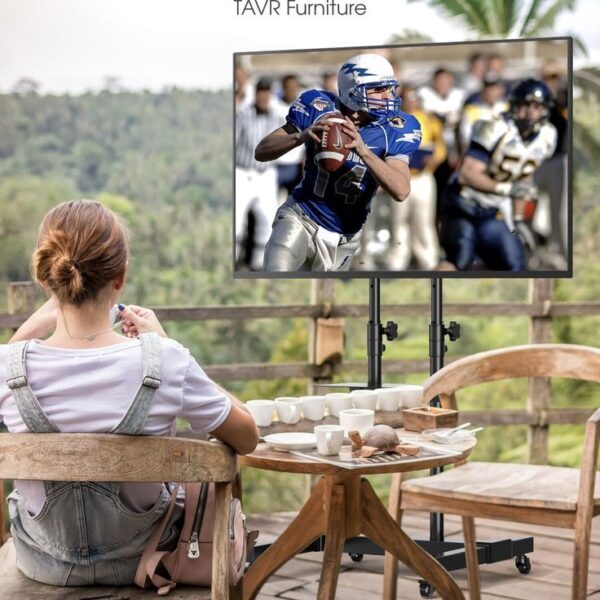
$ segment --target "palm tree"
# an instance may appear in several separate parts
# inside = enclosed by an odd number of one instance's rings
[[[505,37],[509,38],[528,37],[534,37],[552,33],[558,15],[566,10],[573,11],[578,0],[427,0],[430,6],[459,21],[466,28],[484,37]],[[583,42],[573,36],[579,49],[584,50]]]

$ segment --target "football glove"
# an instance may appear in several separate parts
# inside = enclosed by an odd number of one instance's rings
[[[496,184],[495,193],[501,195],[510,197],[514,199],[532,200],[533,201],[537,200],[538,196],[538,188],[532,181],[520,180],[513,182],[503,182]]]
[[[537,245],[534,233],[529,223],[521,219],[515,219],[514,224],[515,229],[513,233],[518,236],[526,248],[532,252],[536,249]]]
[[[528,181],[517,181],[511,184],[511,188],[509,194],[513,199],[534,200],[538,198],[538,189],[536,185],[532,182]]]

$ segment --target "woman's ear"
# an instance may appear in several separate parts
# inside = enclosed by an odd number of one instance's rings
[[[125,270],[124,273],[113,281],[113,289],[116,291],[120,292],[123,288],[124,287],[127,275],[127,270]]]

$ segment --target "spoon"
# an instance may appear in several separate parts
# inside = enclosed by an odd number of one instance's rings
[[[470,426],[471,424],[470,422],[466,422],[456,427],[446,431],[434,434],[434,437],[444,438],[448,438],[456,432]]]
[[[448,444],[452,443],[455,438],[453,436],[454,432],[450,435],[445,435],[439,434],[441,435],[432,434],[432,438],[435,442],[443,444]],[[469,430],[465,430],[464,433],[471,435],[475,438],[475,433],[480,431],[484,429],[484,427],[479,427]]]

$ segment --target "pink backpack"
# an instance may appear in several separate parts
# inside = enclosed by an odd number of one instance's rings
[[[175,486],[168,509],[149,539],[139,563],[134,582],[143,589],[154,585],[158,590],[158,595],[166,595],[179,583],[210,588],[212,571],[212,542],[215,507],[215,491],[214,484],[202,483],[188,483],[183,485],[185,490],[184,521],[176,547],[173,551],[159,551],[157,547],[173,509],[179,486]],[[231,586],[235,585],[243,575],[246,565],[247,546],[255,541],[258,532],[247,533],[245,519],[239,498],[232,498],[230,512],[229,582]],[[156,572],[162,564],[162,571],[168,573],[168,579]]]

